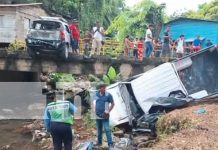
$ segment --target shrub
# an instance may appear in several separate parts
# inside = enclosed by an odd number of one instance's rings
[[[161,116],[158,120],[157,125],[157,133],[158,137],[165,136],[163,135],[168,135],[179,131],[185,129],[189,128],[191,127],[193,122],[192,121],[192,120],[184,116],[178,116],[165,115]]]

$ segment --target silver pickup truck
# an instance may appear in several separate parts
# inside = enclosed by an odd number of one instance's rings
[[[61,58],[66,60],[69,56],[69,52],[71,49],[71,35],[68,24],[64,19],[53,17],[40,17],[42,18],[34,21],[33,20],[32,26],[30,29],[26,39],[27,50],[30,56],[30,57],[34,58],[40,55],[41,54],[54,54]]]

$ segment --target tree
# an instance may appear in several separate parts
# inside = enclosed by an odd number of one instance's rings
[[[111,23],[114,18],[122,11],[123,5],[124,0],[87,0],[81,5],[81,9],[80,16],[81,14],[80,21],[81,19],[80,24],[82,28],[88,30],[93,26],[96,21],[99,21],[103,26],[107,28]]]
[[[120,41],[123,41],[126,36],[126,35],[130,35],[134,37],[144,37],[146,29],[148,24],[154,24],[155,26],[155,36],[158,37],[163,21],[163,14],[164,5],[158,5],[153,2],[154,1],[149,0],[145,0],[140,3],[141,4],[136,5],[133,9],[127,9],[124,11],[118,16],[115,19],[112,23],[112,25],[108,28],[107,33],[111,33],[110,34],[114,33]]]
[[[71,19],[78,19],[80,24],[80,28],[82,31],[89,30],[93,26],[96,21],[98,21],[106,28],[110,25],[112,21],[122,10],[124,6],[124,1],[126,0],[11,0],[15,3],[23,3],[42,2],[43,4],[43,8],[48,12],[54,14],[60,15],[70,20]]]
[[[190,18],[199,19],[211,20],[218,21],[218,0],[215,0],[209,3],[205,3],[201,5],[199,5],[199,7],[197,11],[189,11],[183,14],[183,16]]]

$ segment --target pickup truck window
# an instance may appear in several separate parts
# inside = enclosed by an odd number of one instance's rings
[[[44,21],[34,21],[32,27],[33,29],[40,30],[58,30],[61,26],[62,25],[58,22],[50,21],[46,21],[42,20]]]

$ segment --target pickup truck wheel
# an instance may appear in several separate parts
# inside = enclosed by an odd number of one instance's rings
[[[69,46],[66,44],[61,52],[61,58],[65,60],[67,60],[69,57]]]
[[[30,57],[32,58],[36,58],[37,56],[37,55],[32,49],[28,48],[27,47],[27,51]]]

